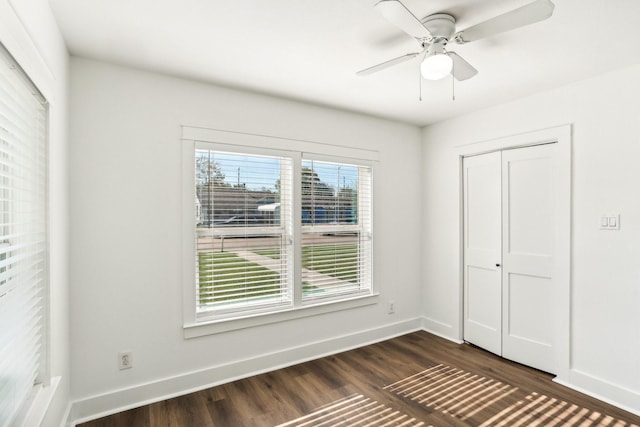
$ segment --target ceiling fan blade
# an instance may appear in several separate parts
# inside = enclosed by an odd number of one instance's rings
[[[382,0],[375,5],[375,9],[384,17],[389,21],[408,34],[416,38],[431,38],[432,36],[425,26],[420,21],[417,17],[398,0]]]
[[[537,0],[531,3],[483,22],[470,27],[455,34],[454,38],[457,43],[462,44],[498,34],[547,19],[552,16],[555,5],[549,0]]]
[[[356,73],[357,76],[366,76],[385,69],[395,65],[409,60],[419,55],[421,53],[410,53],[384,62],[362,70]]]
[[[466,80],[476,75],[478,72],[475,68],[460,56],[453,52],[446,52],[453,61],[452,73],[456,80],[461,81]]]

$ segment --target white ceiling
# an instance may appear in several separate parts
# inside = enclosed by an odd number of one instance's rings
[[[356,71],[404,54],[418,51],[418,43],[383,19],[373,7],[376,0],[49,0],[71,54],[107,61],[213,83],[365,113],[420,125],[425,125],[636,63],[640,63],[640,0],[553,0],[556,6],[554,15],[548,20],[495,37],[460,46],[452,45],[454,50],[480,71],[474,78],[455,84],[456,100],[452,101],[451,78],[436,82],[423,81],[423,100],[419,101],[418,58],[366,77],[356,77]],[[402,0],[418,18],[438,12],[448,12],[456,18],[458,30],[526,4],[532,0]]]

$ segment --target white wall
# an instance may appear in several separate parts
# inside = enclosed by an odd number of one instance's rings
[[[453,339],[461,339],[459,183],[459,167],[455,146],[483,141],[564,124],[573,124],[573,142],[571,357],[568,384],[617,403],[640,413],[640,322],[638,318],[640,303],[640,200],[638,196],[640,145],[640,66],[634,66],[496,107],[428,127],[423,130],[423,190],[425,215],[423,221],[423,305],[429,329]],[[599,231],[599,217],[607,213],[621,213],[621,231]]]
[[[68,57],[65,45],[46,0],[0,0],[0,40],[25,70],[50,103],[49,167],[50,247],[51,279],[50,338],[51,374],[59,379],[56,389],[52,389],[51,403],[43,421],[43,426],[59,426],[69,403],[69,388],[68,285],[68,191],[67,160],[67,79]]]
[[[264,369],[394,335],[419,327],[420,249],[419,233],[421,220],[420,184],[420,131],[415,127],[355,114],[153,74],[84,59],[72,58],[70,108],[73,118],[70,129],[71,262],[71,282],[72,393],[75,400],[73,418],[80,419],[148,399],[153,399]],[[188,340],[183,338],[180,214],[181,187],[180,124],[185,124],[380,150],[380,162],[375,166],[374,275],[382,301],[377,305]],[[117,371],[117,352],[133,350],[134,369]],[[392,299],[396,304],[396,314],[388,316],[385,303]]]

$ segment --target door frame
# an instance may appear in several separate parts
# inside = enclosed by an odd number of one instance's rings
[[[558,285],[555,290],[554,322],[557,326],[554,336],[555,356],[555,372],[558,380],[568,380],[571,354],[571,210],[572,200],[571,183],[572,171],[571,146],[572,126],[568,124],[536,131],[483,141],[460,145],[454,147],[459,162],[459,269],[458,339],[463,340],[464,309],[464,227],[463,158],[495,151],[553,143],[557,144],[558,165],[562,168],[559,172],[559,182],[555,183],[558,192],[555,201],[559,210],[558,221],[554,243],[556,262],[554,268],[554,274]]]

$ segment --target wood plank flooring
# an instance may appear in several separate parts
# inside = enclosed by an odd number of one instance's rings
[[[554,383],[551,375],[510,362],[467,344],[459,345],[424,332],[417,332],[383,342],[160,402],[81,424],[82,427],[195,427],[294,426],[317,427],[324,426],[486,427],[493,426],[640,427],[639,417]]]

